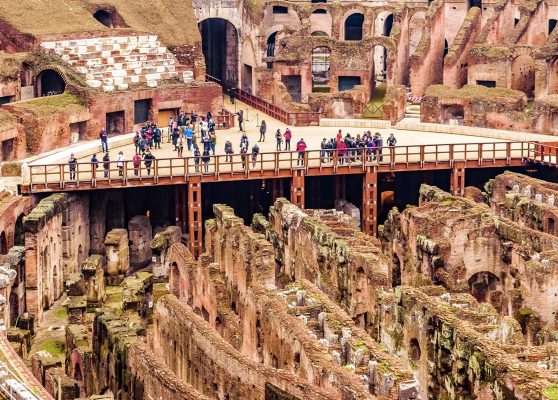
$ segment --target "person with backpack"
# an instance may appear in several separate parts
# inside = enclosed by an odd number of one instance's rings
[[[174,130],[172,134],[172,143],[174,147],[174,151],[176,151],[178,150],[177,141],[178,143],[178,138],[180,135],[180,134],[179,130]]]
[[[99,164],[96,154],[97,153],[93,154],[90,160],[92,173],[92,178],[95,179],[96,177],[96,172],[98,168]]]
[[[123,176],[123,170],[125,161],[126,161],[122,151],[121,150],[118,154],[117,159],[117,166],[119,174],[119,176]]]
[[[303,167],[305,162],[304,158],[307,146],[303,138],[302,138],[297,142],[296,147],[296,151],[298,152],[297,165],[302,164]]]
[[[137,151],[132,160],[134,171],[134,175],[137,176],[139,175],[139,171],[141,164],[141,160],[142,160],[141,156]]]
[[[231,161],[232,163],[232,154],[234,153],[232,144],[228,137],[227,136],[224,148],[225,156],[226,154],[225,162]]]
[[[282,137],[282,135],[280,129],[277,129],[275,136],[276,140],[276,151],[281,151]]]
[[[249,141],[248,137],[246,133],[243,133],[241,137],[240,143],[240,147],[245,147],[243,148],[248,149],[249,145]]]
[[[155,128],[153,132],[154,146],[154,148],[156,148],[160,149],[161,147],[161,131],[156,125]]]
[[[265,140],[266,127],[266,123],[265,120],[262,120],[261,122],[259,132],[260,130],[260,137],[258,141],[259,142],[264,142]]]
[[[151,169],[152,164],[155,157],[151,152],[150,150],[147,150],[147,152],[144,156],[144,163],[147,170],[147,174],[150,175]]]
[[[257,168],[256,167],[257,158],[260,150],[259,151],[259,146],[256,144],[253,145],[251,155],[253,169]]]
[[[110,153],[106,152],[103,158],[104,177],[107,178],[109,177],[110,163],[110,159],[109,154]]]
[[[292,134],[289,128],[287,128],[284,134],[285,144],[285,149],[283,150],[290,150],[290,143],[292,136]]]
[[[99,136],[99,137],[101,141],[102,149],[101,151],[104,152],[108,152],[108,135],[106,130],[104,126],[100,131]]]
[[[77,166],[77,160],[73,153],[71,153],[68,163],[69,167],[70,174],[70,180],[74,180],[76,177],[76,173],[75,173]]]

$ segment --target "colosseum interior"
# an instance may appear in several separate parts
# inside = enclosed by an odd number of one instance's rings
[[[154,0],[0,0],[0,400],[558,400],[558,139],[558,0]]]

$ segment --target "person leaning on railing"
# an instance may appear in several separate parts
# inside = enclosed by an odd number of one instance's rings
[[[76,173],[75,173],[77,166],[77,160],[73,153],[71,153],[68,163],[69,167],[70,175],[70,180],[74,180],[76,177]]]
[[[95,179],[96,177],[96,172],[98,168],[99,164],[96,153],[94,153],[91,158],[90,160],[92,173],[92,178]]]

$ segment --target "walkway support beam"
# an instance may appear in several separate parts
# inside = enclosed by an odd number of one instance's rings
[[[202,252],[202,199],[201,180],[198,179],[188,182],[188,222],[189,244],[189,250],[196,259]]]
[[[362,193],[363,197],[362,206],[362,229],[364,233],[372,236],[376,236],[377,224],[377,201],[378,177],[377,166],[367,167],[366,171],[363,177],[363,189]]]

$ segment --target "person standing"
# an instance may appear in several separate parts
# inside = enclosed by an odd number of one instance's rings
[[[168,125],[168,136],[167,143],[170,142],[170,136],[173,129],[174,121],[172,114],[169,118]]]
[[[177,156],[180,157],[184,156],[183,155],[183,147],[184,149],[183,137],[181,134],[178,139],[178,152]]]
[[[307,146],[303,138],[302,138],[297,142],[296,146],[296,150],[298,153],[297,166],[300,164],[304,166],[304,163],[305,153]]]
[[[99,137],[101,141],[102,149],[101,151],[104,152],[108,152],[108,135],[106,131],[105,127],[103,127],[100,132],[99,135]]]
[[[201,142],[203,146],[203,151],[207,150],[209,153],[211,145],[211,141],[208,135],[204,135],[206,136],[202,136]]]
[[[280,129],[277,129],[275,136],[276,140],[276,151],[281,151],[282,135]]]
[[[92,175],[92,179],[95,179],[96,177],[96,172],[98,168],[99,164],[96,154],[95,152],[91,158],[90,162],[91,164]]]
[[[209,167],[208,166],[210,159],[209,148],[204,148],[203,154],[202,155],[202,159],[204,166],[204,172],[208,172]]]
[[[243,169],[246,169],[246,162],[247,152],[247,148],[241,146],[240,151],[242,166]]]
[[[110,153],[106,152],[103,158],[104,177],[107,178],[109,177],[110,163],[110,159],[109,154]]]
[[[75,173],[77,166],[77,160],[73,153],[71,153],[68,163],[69,167],[70,175],[70,180],[74,180],[76,177],[76,173]]]
[[[327,145],[327,141],[324,137],[320,145],[321,152],[320,153],[321,157],[321,161],[325,163],[326,161],[327,163],[326,153]]]
[[[258,141],[259,142],[264,142],[265,140],[266,127],[266,123],[265,120],[262,120],[260,126],[260,137]]]
[[[214,131],[212,133],[211,130],[208,134],[210,141],[210,148],[213,156],[214,154],[215,156],[216,142],[216,135]]]
[[[224,148],[225,156],[226,154],[225,162],[231,161],[232,163],[232,154],[234,153],[232,144],[228,137],[227,136]]]
[[[160,142],[161,144],[161,131],[156,125],[153,134],[154,144],[154,148],[156,148],[160,149],[161,147]]]
[[[195,170],[196,172],[200,172],[199,168],[201,156],[201,154],[197,145],[198,144],[194,144],[194,154]]]
[[[193,138],[193,132],[189,125],[185,130],[185,134],[187,143],[187,147],[188,151],[191,151],[192,144]]]
[[[380,133],[378,132],[376,132],[374,136],[374,143],[376,146],[378,157],[378,161],[381,162],[383,161],[383,154],[382,156],[383,148],[382,150],[383,144],[383,140]]]
[[[397,141],[393,133],[391,133],[386,141],[387,145],[390,147],[394,147],[396,145]]]
[[[147,152],[144,157],[144,163],[147,170],[147,174],[150,175],[152,164],[155,157],[151,152],[150,150],[147,150]]]
[[[184,111],[181,111],[178,117],[177,122],[177,128],[181,131],[183,132],[185,128],[187,121],[186,115],[185,115]],[[175,129],[174,125],[173,128],[171,132],[171,136],[174,131],[174,127]]]
[[[290,143],[292,136],[292,134],[289,128],[287,128],[284,134],[285,144],[285,150],[290,150]]]
[[[125,158],[122,151],[121,150],[118,154],[117,159],[117,167],[119,172],[119,176],[123,176],[123,171],[125,160]]]
[[[253,169],[257,168],[256,167],[256,164],[259,152],[259,146],[256,144],[253,145],[251,155]]]
[[[207,122],[205,117],[202,117],[202,119],[200,123],[200,127],[201,133],[202,138],[206,137],[208,132],[208,122]]]
[[[177,151],[178,149],[177,144],[178,138],[180,135],[179,131],[178,130],[174,130],[172,136],[172,143],[174,147],[174,151]]]
[[[235,102],[235,89],[233,88],[229,88],[228,91],[229,96],[231,104],[234,104]]]
[[[236,114],[238,118],[239,127],[239,131],[244,131],[243,124],[243,111],[241,110],[239,110]]]
[[[132,160],[133,163],[134,173],[135,176],[138,176],[142,158],[138,152],[137,151]]]
[[[141,135],[140,135],[139,131],[136,131],[136,133],[134,137],[133,142],[135,146],[135,151],[137,154],[139,147],[139,143],[141,139]]]
[[[340,164],[344,164],[346,151],[347,147],[346,142],[343,140],[339,140],[337,143],[336,150],[337,148],[338,163]]]
[[[248,137],[246,133],[243,133],[241,137],[240,144],[241,149],[243,146],[246,149],[248,149],[249,145],[249,141]]]

